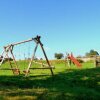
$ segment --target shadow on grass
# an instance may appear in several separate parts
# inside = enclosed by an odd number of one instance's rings
[[[52,77],[52,76],[43,75],[33,76],[26,77],[20,76],[0,76],[0,98],[8,100],[7,99],[9,98],[17,100],[22,99],[28,100],[27,99],[27,98],[31,100],[70,100],[99,100],[100,96],[100,68],[92,68],[94,69],[74,70],[69,70],[62,72],[61,72],[57,74]]]

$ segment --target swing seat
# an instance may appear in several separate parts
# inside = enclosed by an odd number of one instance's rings
[[[30,73],[30,70],[28,70],[28,72],[26,70],[22,71],[26,74],[27,73]]]
[[[20,70],[18,69],[12,69],[15,75],[19,75],[20,74]]]

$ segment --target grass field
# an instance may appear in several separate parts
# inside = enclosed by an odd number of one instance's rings
[[[69,67],[64,65],[66,64],[61,62],[59,63],[52,62],[54,63],[55,69],[53,69],[54,73],[54,75],[52,78],[50,71],[51,70],[32,70],[30,73],[29,77],[24,77],[23,73],[22,72],[20,76],[14,76],[11,71],[0,71],[0,100],[99,100],[100,98],[100,68],[94,68],[94,66],[92,62],[83,63],[83,64],[82,68],[77,68],[74,64],[71,68],[67,68]],[[27,64],[26,65],[25,61],[21,61],[17,63],[19,64],[21,70],[25,69]],[[9,67],[9,65],[10,64],[6,63],[1,66],[4,68]],[[37,66],[37,67],[39,66],[35,65],[33,66]]]

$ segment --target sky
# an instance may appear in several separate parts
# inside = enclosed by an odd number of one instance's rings
[[[49,59],[54,59],[54,54],[57,53],[62,53],[64,54],[73,52],[74,56],[85,55],[85,53],[90,51],[92,48],[100,53],[100,4],[100,0],[0,0],[0,53],[2,53],[3,47],[4,46],[13,43],[28,39],[37,36],[35,35],[39,35],[41,36],[41,40],[44,45],[47,55]],[[17,56],[19,55],[23,55],[24,53],[18,54],[21,52],[25,52],[25,51],[29,53],[29,48],[30,50],[30,56],[35,45],[33,47],[34,42],[29,44],[24,44],[21,46],[15,46],[16,50],[15,51]],[[39,49],[37,52],[38,57],[39,57],[43,56]]]

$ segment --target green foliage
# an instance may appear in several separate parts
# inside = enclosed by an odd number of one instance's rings
[[[77,58],[77,60],[79,63],[83,63],[84,61],[80,59]]]
[[[55,53],[55,58],[60,59],[64,57],[65,56],[61,53]]]
[[[98,52],[94,50],[90,50],[90,52],[85,54],[87,55],[85,56],[91,57],[99,55],[99,53]]]

